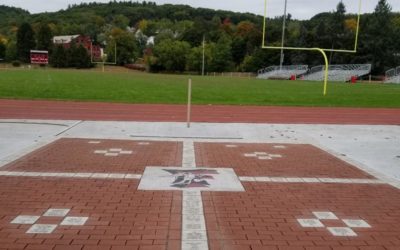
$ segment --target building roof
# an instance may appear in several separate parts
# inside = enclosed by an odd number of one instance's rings
[[[68,35],[66,36],[57,36],[53,37],[53,43],[56,44],[64,44],[71,43],[73,39],[74,39],[80,36],[81,35]]]

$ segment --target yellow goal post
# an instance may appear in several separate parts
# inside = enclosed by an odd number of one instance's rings
[[[263,27],[262,46],[263,49],[284,50],[310,51],[316,51],[320,52],[323,56],[325,64],[324,83],[323,95],[325,96],[327,93],[328,78],[329,62],[327,57],[326,52],[352,53],[357,53],[359,35],[361,15],[362,0],[358,0],[359,2],[358,4],[357,23],[354,46],[352,49],[338,49],[316,48],[297,47],[275,46],[267,46],[266,43],[267,18],[268,16],[268,1],[270,0],[265,0],[264,13]]]

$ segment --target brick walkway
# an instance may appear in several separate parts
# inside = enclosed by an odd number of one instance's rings
[[[370,108],[341,108],[297,107],[241,106],[204,105],[194,105],[192,112],[192,120],[195,122],[219,122],[230,123],[234,122],[245,123],[274,123],[297,124],[348,124],[371,125],[400,125],[400,109]],[[0,119],[38,119],[71,120],[116,121],[140,121],[163,122],[182,122],[186,121],[186,106],[180,105],[121,104],[111,103],[79,102],[47,101],[14,100],[0,100]]]
[[[363,171],[311,145],[225,143],[141,141],[86,139],[60,139],[5,166],[0,169],[0,249],[170,249],[174,250],[199,249],[276,249],[355,249],[400,249],[400,191]]]

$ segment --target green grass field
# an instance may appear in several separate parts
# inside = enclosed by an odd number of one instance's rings
[[[153,74],[129,72],[108,72],[68,70],[34,69],[30,70],[0,70],[0,98],[17,99],[38,99],[61,100],[96,101],[132,103],[147,103],[182,104],[186,103],[187,93],[187,80],[190,76]],[[328,94],[325,98],[322,94],[322,83],[316,82],[292,81],[270,81],[242,78],[218,77],[207,77],[193,76],[193,104],[262,105],[287,106],[325,106],[348,107],[385,107],[400,108],[400,85],[372,84],[359,84],[353,85],[346,83],[329,83]]]

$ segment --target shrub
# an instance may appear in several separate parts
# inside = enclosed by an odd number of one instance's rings
[[[12,66],[15,67],[20,67],[21,66],[21,62],[18,60],[16,60],[12,62]]]

